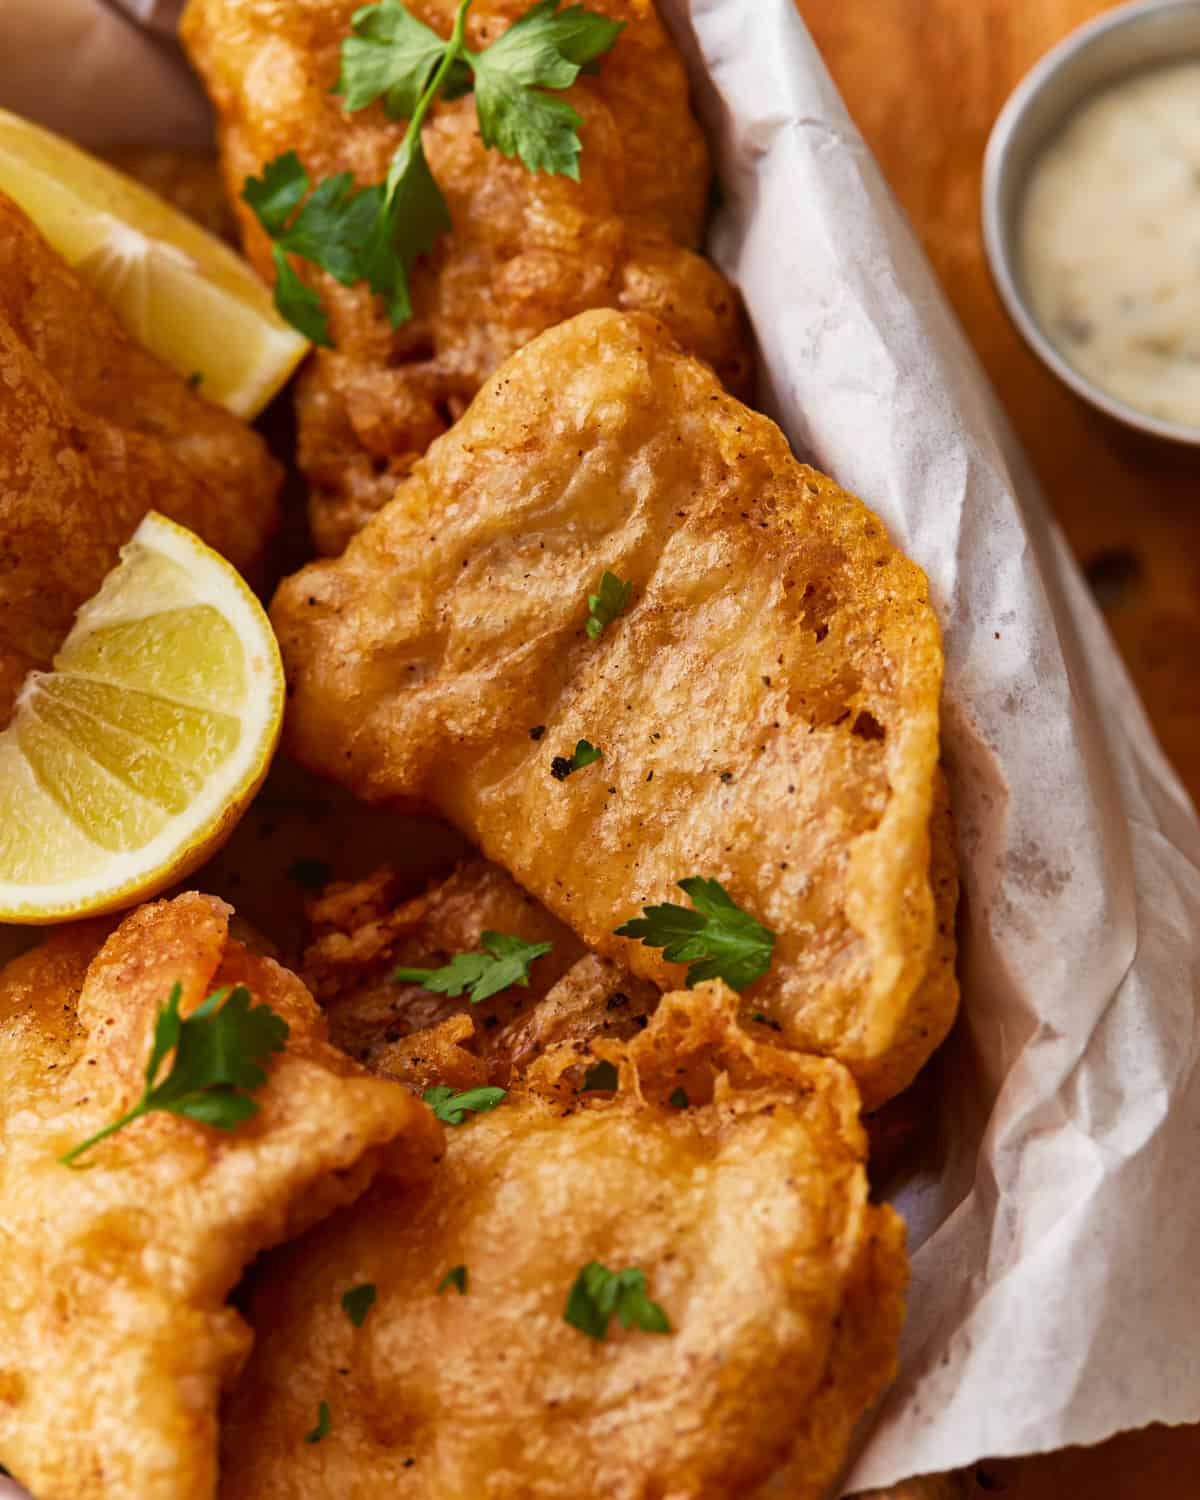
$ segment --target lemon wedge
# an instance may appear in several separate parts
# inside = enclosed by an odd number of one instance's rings
[[[129,334],[186,378],[197,378],[203,395],[245,419],[255,416],[280,389],[309,348],[307,340],[281,318],[266,287],[241,257],[153,192],[60,137],[9,112],[0,110],[0,187],[23,208],[57,252],[110,305]]]
[[[279,651],[266,614],[239,574],[192,533],[152,511],[144,519],[96,596],[84,605],[50,672],[29,674],[10,723],[0,735],[0,922],[39,924],[117,909],[154,894],[193,870],[230,834],[267,772],[282,724],[284,681]]]

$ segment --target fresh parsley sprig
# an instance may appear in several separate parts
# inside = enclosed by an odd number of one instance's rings
[[[329,344],[328,322],[317,294],[301,280],[287,257],[309,260],[346,286],[364,280],[383,300],[394,326],[412,315],[408,278],[415,260],[451,227],[450,213],[423,151],[422,126],[436,97],[455,98],[474,88],[480,135],[485,144],[522,161],[531,172],[560,173],[578,181],[581,118],[567,102],[545,91],[567,89],[612,46],[624,25],[575,5],[559,11],[558,0],[541,0],[486,49],[474,53],[464,42],[470,0],[461,0],[447,41],[393,0],[379,0],[356,11],[341,50],[341,70],[334,90],[349,113],[380,101],[389,118],[409,120],[384,182],[356,188],[348,172],[321,181],[301,205],[312,184],[294,151],[267,163],[261,179],[248,178],[242,196],[271,238],[276,272],[275,302],[281,314],[317,344]]]
[[[589,614],[585,626],[586,632],[590,639],[596,640],[606,627],[624,612],[630,600],[633,585],[631,581],[623,581],[610,571],[604,570],[597,591],[588,595]]]
[[[569,1292],[563,1315],[566,1322],[599,1341],[605,1340],[612,1317],[616,1315],[625,1329],[636,1327],[647,1332],[666,1334],[672,1330],[664,1310],[646,1294],[646,1272],[632,1267],[613,1272],[598,1262],[589,1262],[581,1268]]]
[[[437,969],[408,967],[400,967],[393,971],[392,980],[418,984],[429,991],[457,998],[468,992],[471,1003],[478,1003],[515,985],[528,988],[532,963],[552,950],[553,943],[528,943],[518,937],[485,930],[481,939],[485,951],[456,954],[449,964]]]
[[[678,881],[680,888],[692,899],[694,910],[671,902],[643,907],[644,916],[627,922],[615,930],[616,935],[639,940],[648,947],[661,948],[666,961],[689,964],[686,981],[690,988],[707,979],[719,978],[740,992],[767,971],[772,957],[776,935],[735,904],[718,880],[692,877]]]
[[[261,178],[248,177],[241,196],[256,214],[271,240],[276,275],[275,304],[282,316],[318,345],[329,345],[328,321],[318,294],[302,280],[288,259],[290,254],[318,265],[343,285],[351,285],[367,275],[367,251],[376,229],[384,194],[379,186],[356,188],[349,171],[322,180],[305,202],[311,182],[297,154],[291,150],[266,165]]]
[[[287,1022],[267,1005],[253,1005],[249,990],[243,985],[213,991],[186,1019],[179,1015],[182,988],[177,982],[157,1015],[150,1057],[145,1072],[145,1089],[139,1102],[122,1116],[60,1157],[61,1162],[70,1166],[88,1149],[152,1111],[167,1111],[229,1132],[258,1112],[259,1106],[248,1094],[266,1083],[265,1063],[285,1046],[290,1031]],[[155,1080],[170,1050],[176,1052],[170,1069],[159,1084]]]
[[[430,1106],[436,1118],[444,1123],[454,1126],[462,1124],[467,1113],[480,1113],[492,1110],[506,1097],[506,1090],[500,1087],[486,1086],[458,1093],[448,1086],[440,1085],[424,1089],[422,1096],[423,1102]]]

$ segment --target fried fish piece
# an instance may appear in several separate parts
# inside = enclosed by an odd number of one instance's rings
[[[496,866],[475,858],[415,898],[397,902],[393,872],[383,868],[361,882],[333,884],[309,904],[308,915],[317,935],[305,952],[302,975],[326,1010],[333,1042],[383,1075],[423,1081],[430,1066],[446,1068],[453,1058],[453,1082],[460,1088],[487,1081],[503,1084],[553,1044],[605,1035],[628,1036],[641,1027],[659,998],[654,987],[584,949],[578,939]],[[527,985],[515,985],[478,1004],[393,979],[397,966],[439,969],[459,953],[478,952],[488,930],[554,946],[532,964]]]
[[[0,1264],[0,1460],[41,1500],[211,1500],[216,1491],[217,1403],[247,1355],[251,1332],[225,1297],[256,1254],[358,1197],[381,1170],[415,1180],[428,1173],[444,1148],[440,1126],[408,1090],[367,1074],[327,1044],[318,1008],[296,977],[227,936],[230,908],[213,898],[191,894],[138,909],[104,941],[111,922],[68,928],[0,971]],[[186,1015],[215,987],[242,984],[289,1023],[289,1040],[254,1096],[260,1111],[231,1134],[167,1113],[149,1114],[94,1148],[76,1170],[59,1163],[58,1156],[119,1115],[140,1096],[157,1011],[178,982]]]
[[[382,1494],[431,1500],[454,1496],[628,1500],[667,1495],[709,1500],[765,1494],[777,1470],[788,1476],[787,1500],[817,1498],[838,1468],[854,1421],[892,1373],[907,1277],[901,1222],[891,1209],[868,1204],[856,1089],[842,1066],[756,1042],[737,1026],[735,997],[719,983],[665,997],[646,1030],[629,1042],[596,1041],[593,1051],[620,1071],[617,1094],[580,1096],[562,1083],[576,1056],[570,1047],[543,1056],[497,1108],[448,1131],[447,1157],[437,1176],[413,1190],[385,1184],[260,1267],[251,1307],[256,1349],[222,1413],[222,1500],[373,1500]],[[644,1271],[647,1295],[666,1312],[669,1334],[612,1325],[599,1343],[562,1319],[575,1275],[589,1262]],[[347,1287],[373,1283],[377,1300],[358,1329],[338,1304]],[[331,1428],[320,1444],[305,1444],[324,1400]],[[464,1267],[465,1288],[439,1285],[454,1266]],[[670,1102],[683,1086],[689,1103]]]
[[[788,1045],[837,1057],[854,1071],[871,1107],[904,1087],[947,1030],[957,1001],[953,982],[922,989],[934,950],[930,823],[939,748],[940,638],[923,573],[890,543],[879,520],[831,480],[794,460],[778,427],[722,391],[710,370],[679,351],[663,327],[644,317],[596,310],[544,334],[511,359],[339,560],[311,566],[283,583],[271,610],[290,682],[286,739],[299,760],[373,801],[431,803],[594,949],[665,990],[680,985],[684,969],[613,931],[647,904],[682,900],[676,881],[712,877],[777,936],[771,970],[747,991],[748,1006],[778,1025]],[[593,641],[585,631],[590,598],[606,569],[633,585],[628,608]],[[603,759],[559,781],[555,763],[586,737]]]
[[[320,551],[335,554],[391,493],[432,440],[459,416],[486,378],[513,352],[548,327],[591,306],[646,310],[664,319],[687,349],[712,363],[731,389],[745,389],[750,373],[748,342],[736,293],[697,253],[711,174],[703,137],[689,109],[686,73],[649,0],[591,0],[590,8],[626,23],[610,54],[562,96],[582,118],[580,180],[531,172],[481,142],[473,95],[435,103],[423,131],[424,152],[448,205],[453,227],[418,264],[412,276],[413,317],[396,329],[365,284],[348,289],[304,263],[298,267],[326,302],[336,351],[318,351],[298,382],[299,462],[310,484],[313,533]],[[191,0],[182,23],[182,37],[217,107],[226,184],[240,216],[247,254],[267,280],[275,279],[269,240],[240,197],[246,179],[282,152],[295,149],[314,181],[348,170],[360,184],[383,181],[407,123],[388,119],[379,105],[348,115],[332,90],[340,71],[340,49],[360,0]],[[466,22],[469,47],[483,49],[530,7],[530,0],[476,0]],[[451,32],[456,0],[407,0],[406,10],[445,37]]]
[[[184,380],[131,340],[106,306],[66,266],[13,201],[0,193],[0,726],[6,721],[25,675],[32,668],[47,668],[69,629],[76,609],[95,593],[139,522],[151,507],[194,530],[243,571],[253,570],[277,521],[277,497],[282,475],[260,437],[239,420],[191,391]]]

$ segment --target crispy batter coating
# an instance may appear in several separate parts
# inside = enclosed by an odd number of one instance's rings
[[[368,1075],[328,1045],[318,1010],[298,979],[269,959],[253,956],[227,935],[229,908],[213,898],[192,894],[138,909],[104,942],[109,922],[67,928],[0,972],[0,1264],[0,1460],[42,1500],[212,1500],[216,1490],[217,1402],[246,1356],[252,1334],[225,1297],[255,1255],[359,1196],[382,1168],[413,1179],[426,1175],[444,1147],[439,1125],[408,1090]],[[148,1115],[99,1145],[73,1170],[57,1157],[131,1106],[141,1094],[155,1016],[174,982],[182,984],[185,1014],[216,986],[242,983],[289,1022],[290,1039],[256,1098],[261,1111],[231,1134],[164,1113]]]
[[[196,531],[244,571],[254,566],[277,519],[276,498],[282,475],[260,438],[240,421],[191,391],[185,381],[132,341],[109,310],[56,255],[16,204],[0,193],[0,725],[6,721],[27,670],[49,666],[80,604],[94,594],[143,515],[152,507]]]
[[[438,1175],[416,1190],[377,1185],[360,1203],[264,1263],[251,1304],[257,1347],[223,1414],[222,1500],[376,1500],[376,1496],[543,1500],[647,1500],[654,1495],[714,1500],[781,1493],[793,1500],[819,1496],[841,1462],[853,1421],[892,1373],[906,1278],[902,1225],[892,1210],[868,1205],[855,1086],[841,1066],[755,1042],[737,1027],[735,998],[718,983],[665,997],[648,1028],[632,1041],[594,1044],[621,1073],[617,1095],[580,1097],[562,1084],[575,1052],[545,1055],[498,1108],[448,1132],[447,1159]],[[638,1266],[673,1327],[667,1336],[613,1326],[601,1344],[562,1321],[567,1293],[580,1267],[593,1259],[612,1269]],[[343,1289],[364,1281],[377,1286],[377,1302],[357,1331],[338,1305]],[[304,1443],[322,1399],[331,1407],[331,1432],[319,1445]],[[447,1269],[467,1267],[467,1293],[436,1290]],[[690,1095],[686,1109],[667,1102],[682,1082]],[[775,1470],[788,1476],[784,1491],[771,1484]]]
[[[379,1073],[409,1081],[421,1080],[428,1069],[455,1074],[444,1080],[462,1087],[489,1080],[502,1085],[550,1046],[570,1040],[581,1045],[598,1035],[628,1036],[640,1028],[658,1000],[658,991],[607,960],[584,952],[579,940],[495,865],[472,859],[421,895],[397,904],[392,896],[396,878],[385,868],[362,881],[332,885],[309,905],[309,919],[318,935],[305,952],[304,977],[326,1010],[333,1042]],[[478,1004],[391,980],[397,966],[439,968],[458,953],[480,951],[483,933],[489,930],[555,946],[532,964],[528,986],[515,986]]]
[[[687,349],[712,363],[732,389],[745,389],[751,364],[737,294],[697,253],[709,180],[706,144],[688,106],[686,73],[649,0],[591,0],[591,7],[627,24],[597,73],[584,76],[565,96],[582,118],[581,181],[531,172],[481,144],[473,96],[435,104],[422,135],[426,154],[447,201],[454,228],[415,269],[412,318],[396,330],[366,287],[344,288],[311,267],[299,267],[326,300],[336,352],[319,351],[298,383],[299,462],[310,484],[313,531],[320,551],[335,554],[390,494],[433,439],[461,414],[484,380],[513,352],[548,327],[591,306],[643,309],[664,319]],[[406,124],[387,120],[380,105],[348,115],[331,89],[339,74],[339,49],[360,0],[191,0],[183,21],[183,39],[217,106],[227,188],[239,211],[247,252],[266,279],[274,279],[269,242],[239,197],[246,179],[279,153],[295,149],[314,180],[347,170],[361,183],[382,181]],[[466,29],[469,46],[482,49],[529,7],[529,0],[475,0]],[[455,0],[412,0],[407,9],[443,35],[450,34]]]
[[[937,761],[942,649],[923,573],[891,545],[879,520],[831,480],[794,460],[779,429],[723,392],[709,369],[681,353],[653,320],[597,310],[543,334],[504,367],[339,560],[311,566],[282,585],[272,611],[291,687],[286,735],[299,759],[373,801],[419,800],[434,805],[593,948],[665,990],[680,984],[684,970],[613,931],[648,903],[683,899],[675,883],[686,876],[714,877],[777,936],[773,965],[745,998],[779,1026],[789,1046],[836,1056],[853,1069],[872,1107],[905,1085],[947,1030],[955,1007],[953,980],[922,989],[936,938],[929,829]],[[585,633],[588,599],[606,568],[634,585],[629,609],[594,642]],[[604,759],[558,782],[551,765],[583,736],[602,749]]]

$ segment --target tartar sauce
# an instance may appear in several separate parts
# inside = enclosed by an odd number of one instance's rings
[[[1200,60],[1159,67],[1108,86],[1082,105],[1034,165],[1023,209],[1020,251],[1023,277],[1034,315],[1066,360],[1103,390],[1144,412],[1169,422],[1200,427],[1200,64]]]

